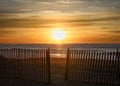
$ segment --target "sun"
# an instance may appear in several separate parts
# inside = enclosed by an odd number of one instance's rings
[[[53,31],[52,35],[55,40],[60,41],[64,39],[66,35],[65,31],[60,29],[57,29]]]

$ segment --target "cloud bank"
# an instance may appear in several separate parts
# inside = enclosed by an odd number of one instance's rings
[[[73,39],[71,38],[73,37],[71,36],[76,35],[72,38],[77,40],[74,42],[92,42],[103,43],[101,42],[110,43],[120,43],[120,23],[119,25],[120,19],[120,0],[68,0],[19,0],[0,0],[0,43],[14,41],[10,39],[16,38],[20,38],[22,33],[22,37],[26,37],[26,39],[30,39],[35,40],[38,36],[35,35],[35,37],[31,38],[30,34],[37,34],[35,33],[41,34],[41,36],[45,33],[47,33],[54,28],[60,27],[67,31],[71,33],[69,38]],[[70,42],[70,40],[69,40],[65,42]],[[44,41],[42,42],[48,42],[46,41],[48,40]],[[42,38],[41,40],[38,42],[41,42]],[[83,40],[85,41],[80,41]]]

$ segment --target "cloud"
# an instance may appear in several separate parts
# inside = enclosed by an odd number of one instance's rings
[[[94,33],[103,34],[110,34],[108,35],[115,34],[120,34],[120,28],[119,24],[120,20],[120,16],[117,14],[113,14],[109,13],[111,14],[95,15],[63,15],[55,15],[54,17],[50,15],[51,16],[30,15],[25,15],[21,16],[15,15],[0,15],[0,34],[1,32],[2,36],[6,36],[6,34],[11,35],[16,33],[17,35],[19,32],[24,33],[30,33],[34,31],[41,30],[39,31],[43,32],[41,31],[46,32],[48,29],[58,27],[63,27],[65,30],[70,31],[73,33],[85,33],[85,35],[88,31],[91,35],[92,34],[94,30]],[[46,31],[45,30],[46,28]]]
[[[4,14],[17,13],[27,13],[31,14],[32,13],[36,13],[49,10],[52,11],[56,11],[67,12],[65,13],[70,12],[74,13],[75,11],[84,12],[94,13],[98,12],[99,9],[99,12],[115,12],[115,13],[119,12],[120,4],[119,6],[120,2],[120,1],[116,0],[112,1],[114,0],[98,0],[100,1],[96,0],[72,0],[69,2],[64,1],[66,0],[0,0],[0,14]]]
[[[86,41],[93,41],[95,40],[100,42],[102,40],[107,41],[105,42],[112,41],[118,42],[118,41],[120,37],[120,24],[119,26],[120,18],[120,0],[71,0],[68,2],[64,0],[0,0],[0,37],[6,38],[6,37],[16,36],[21,33],[27,34],[32,32],[35,31],[35,34],[38,30],[42,32],[44,32],[51,28],[59,27],[63,27],[65,30],[73,32],[76,36],[76,32],[79,36],[79,34],[83,34],[87,35],[89,33],[89,35],[95,34],[94,35],[94,36],[90,38],[87,36]],[[80,38],[81,37],[77,38],[80,39]],[[93,38],[95,39],[90,39]]]
[[[10,36],[11,34],[11,36],[17,34],[17,31],[16,30],[6,29],[0,29],[0,38],[5,38]]]
[[[35,28],[33,27],[38,28],[43,28],[54,27],[55,24],[61,24],[65,26],[63,27],[73,27],[88,26],[99,26],[97,27],[105,26],[109,26],[107,25],[111,26],[109,27],[119,25],[118,21],[119,23],[120,21],[120,16],[116,14],[104,15],[104,14],[102,15],[63,15],[65,16],[61,15],[62,16],[58,15],[55,15],[55,17],[52,17],[52,15],[49,16],[45,15],[42,16],[38,15],[23,15],[23,18],[22,16],[12,15],[14,16],[10,15],[0,15],[1,16],[0,19],[0,28]],[[49,10],[48,12],[50,13]]]

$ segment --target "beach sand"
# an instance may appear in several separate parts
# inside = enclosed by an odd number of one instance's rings
[[[106,85],[102,84],[95,84],[87,83],[75,82],[65,81],[64,79],[65,75],[65,71],[66,59],[64,58],[51,58],[51,84],[42,84],[39,82],[34,81],[30,80],[15,79],[2,79],[4,78],[0,79],[0,86],[116,86],[114,85],[110,85],[104,84]]]

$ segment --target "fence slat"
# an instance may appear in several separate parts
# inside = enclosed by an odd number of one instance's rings
[[[68,80],[69,71],[68,71],[70,63],[69,58],[71,54],[69,50],[69,47],[67,50],[67,56],[66,63],[65,76],[65,80]]]
[[[76,50],[68,49],[67,55],[66,68],[65,76],[65,80],[86,82],[99,83],[116,84],[120,84],[120,77],[119,79],[120,73],[119,75],[120,69],[119,67],[120,63],[119,65],[120,59],[119,61],[120,55],[120,53],[117,49],[117,52],[105,51],[96,51],[88,50],[90,51],[80,50]]]
[[[0,65],[0,69],[3,69],[1,70],[0,71],[0,72],[4,71],[4,73],[0,73],[0,77],[9,78],[20,78],[24,79],[33,80],[45,83],[49,83],[51,82],[50,78],[51,80],[50,71],[50,49],[30,49],[14,48],[10,48],[8,49],[0,49],[0,56],[1,54],[4,58],[4,62],[0,62],[3,65]]]

